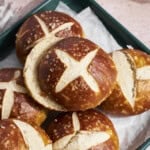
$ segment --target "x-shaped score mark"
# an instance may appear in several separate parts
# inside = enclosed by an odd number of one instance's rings
[[[76,149],[77,147],[82,150],[89,149],[93,146],[97,145],[101,143],[103,143],[110,139],[112,137],[106,132],[108,131],[93,131],[81,130],[80,127],[80,122],[78,116],[76,112],[73,112],[72,115],[72,122],[74,130],[75,131],[71,134],[67,135],[63,137],[59,140],[54,142],[53,144],[53,148],[56,149],[66,149],[64,150]],[[89,142],[85,142],[85,138],[87,141],[91,141]],[[73,146],[76,145],[76,147]],[[65,142],[62,142],[63,141]]]
[[[95,56],[98,50],[97,49],[90,52],[83,58],[79,61],[76,60],[67,53],[63,51],[59,50],[56,50],[56,54],[58,57],[67,67],[63,74],[62,75],[55,88],[55,91],[58,92],[59,92],[71,82],[75,79],[80,76],[84,77],[83,78],[91,89],[96,92],[99,92],[99,87],[97,83],[93,77],[88,71],[88,67],[92,60]]]
[[[1,119],[5,119],[9,118],[14,102],[14,92],[23,93],[27,93],[26,89],[23,87],[17,84],[16,85],[16,80],[20,75],[21,74],[20,71],[16,71],[14,74],[14,76],[12,80],[8,82],[0,82],[0,88],[1,90],[5,90],[5,93],[3,97],[1,115]]]

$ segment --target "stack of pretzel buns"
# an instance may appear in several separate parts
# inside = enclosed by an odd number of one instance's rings
[[[15,68],[4,68],[0,70],[0,134],[0,149],[7,150],[71,150],[119,150],[119,142],[117,134],[111,121],[100,110],[117,116],[124,115],[137,115],[150,109],[150,56],[142,51],[133,49],[128,49],[118,50],[108,54],[96,44],[85,38],[83,30],[79,23],[71,17],[63,13],[55,11],[46,11],[35,14],[26,20],[22,25],[16,35],[16,51],[18,58],[23,65],[23,69]],[[49,121],[49,114],[53,111],[61,112],[59,115]],[[41,126],[46,120],[46,126]]]

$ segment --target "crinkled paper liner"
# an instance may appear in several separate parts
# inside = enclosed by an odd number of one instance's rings
[[[123,150],[134,150],[145,141],[146,138],[150,137],[150,111],[149,111],[139,115],[127,117],[116,117],[108,116],[112,121],[114,125],[119,137],[120,149]],[[60,1],[60,3],[56,10],[64,12],[70,15],[79,21],[83,28],[85,33],[86,37],[87,38],[91,40],[101,47],[107,52],[111,52],[114,50],[121,49],[121,47],[115,40],[108,31],[103,24],[92,11],[89,7],[85,9],[81,12],[77,14]],[[0,63],[0,68],[9,67],[22,67],[18,61],[16,57],[15,50],[13,50],[11,54],[4,60]]]

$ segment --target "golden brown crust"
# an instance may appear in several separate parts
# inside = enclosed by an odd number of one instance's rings
[[[43,32],[41,27],[38,22],[34,16],[31,16],[30,18],[26,20],[19,30],[16,36],[16,52],[19,59],[22,63],[25,61],[26,57],[32,48],[34,46],[29,46],[31,45],[41,38],[44,37],[44,32]]]
[[[115,88],[112,93],[108,98],[100,107],[101,108],[109,113],[117,115],[133,115],[141,113],[150,109],[150,79],[146,80],[144,80],[136,79],[136,86],[137,90],[136,95],[134,107],[131,107],[131,106],[123,94],[118,84],[116,84]],[[124,49],[123,52],[131,56],[133,62],[135,65],[136,70],[143,67],[148,66],[150,66],[150,55],[147,54],[139,50],[131,49]]]
[[[67,32],[63,34],[63,31],[62,31],[59,32],[55,35],[59,37],[63,37],[66,36],[64,37],[76,36],[76,35],[80,36],[81,35],[82,37],[83,33],[82,29],[79,23],[70,16],[64,13],[55,11],[46,11],[44,12],[43,12],[36,14],[39,18],[43,20],[48,28],[49,32],[50,32],[55,29],[59,26],[65,23],[69,22],[73,22],[74,24],[71,28],[71,30],[67,30],[64,32]]]
[[[23,80],[22,71],[22,69],[14,68],[6,68],[0,70],[0,87],[3,83],[7,84],[5,88],[0,88],[0,96],[1,95],[0,99],[0,103],[2,107],[0,107],[0,115],[2,119],[2,109],[4,104],[4,100],[7,101],[7,98],[5,98],[4,97],[8,89],[7,88],[6,90],[7,86],[11,86],[10,84],[15,84],[20,87],[17,88],[23,88],[23,90],[22,92],[18,89],[12,86],[11,92],[13,95],[11,98],[14,103],[11,109],[11,111],[9,117],[12,118],[16,118],[32,123],[39,125],[46,119],[47,111],[43,107],[38,104],[31,98],[26,90]],[[19,73],[18,76],[16,73],[18,72]],[[15,79],[15,74],[17,75],[16,78]],[[17,90],[19,91],[16,91]]]
[[[47,134],[46,131],[42,128],[38,126],[34,125],[31,126],[34,127],[35,130],[38,131],[41,137],[42,138],[45,145],[52,144],[52,140],[50,138]]]
[[[71,17],[63,13],[54,11],[44,11],[46,12],[41,12],[34,15],[27,19],[20,28],[16,36],[17,36],[16,41],[16,51],[19,59],[23,64],[25,61],[26,57],[34,46],[42,40],[42,39],[46,37],[46,33],[44,32],[43,28],[40,24],[39,19],[38,21],[37,16],[45,25],[47,29],[46,29],[49,33],[56,29],[58,27],[66,23],[71,22],[74,24],[68,29],[62,30],[56,33],[56,37],[63,38],[69,37],[72,36],[83,36],[83,32],[81,27],[77,21],[76,21]]]
[[[124,52],[129,54],[129,56],[130,54],[133,59],[136,66],[136,68],[140,68],[145,66],[150,65],[150,56],[146,53],[140,50],[135,49],[132,49],[128,50],[123,50]]]
[[[58,103],[67,109],[72,111],[77,110],[83,110],[96,107],[99,104],[110,94],[113,88],[116,81],[116,69],[112,60],[108,54],[107,54],[100,48],[89,40],[77,37],[70,37],[59,42],[49,49],[43,58],[40,60],[38,68],[38,78],[39,84],[42,90],[51,97]],[[89,60],[89,65],[85,69],[88,73],[90,77],[92,77],[99,89],[98,91],[94,91],[91,87],[96,85],[88,85],[83,74],[82,76],[78,70],[79,75],[74,79],[67,84],[63,89],[58,92],[56,91],[56,87],[58,83],[62,77],[65,71],[67,70],[68,66],[58,57],[56,52],[57,50],[68,55],[63,59],[71,58],[70,62],[74,60],[74,61],[78,63],[82,61],[85,57],[87,58],[90,53],[97,51],[92,59],[93,60]],[[68,73],[68,77],[74,75]],[[75,66],[70,69],[75,69]]]
[[[15,91],[14,96],[15,94],[15,100],[14,105],[12,109],[12,114],[11,112],[10,118],[16,118],[26,121],[30,123],[33,123],[37,125],[41,125],[43,123],[47,116],[47,110],[45,109],[41,106],[34,101],[36,100],[34,100],[28,95],[23,94],[19,93],[16,93]]]
[[[8,150],[12,149],[21,150],[28,150],[30,149],[28,144],[26,142],[21,131],[19,126],[16,124],[15,123],[13,119],[7,119],[3,120],[0,120],[0,149],[3,150]],[[45,132],[44,130],[37,126],[32,126],[38,133],[41,137],[45,145],[51,144],[51,141],[48,136]],[[25,127],[28,128],[28,126]]]
[[[80,130],[95,131],[103,131],[110,130],[112,127],[113,126],[111,122],[108,118],[98,111],[92,110],[88,110],[84,112],[78,112],[77,114],[79,119],[80,125]]]
[[[110,150],[115,150],[119,149],[118,146],[119,144],[117,135],[113,125],[111,121],[105,116],[101,113],[97,111],[89,110],[84,112],[79,112],[78,115],[81,130],[94,131],[100,131],[109,132],[107,133],[111,134],[111,138],[107,141],[105,142],[92,147],[90,150],[94,150],[98,149],[103,150],[107,149]]]
[[[72,120],[72,113],[70,112],[69,114],[68,112],[66,116],[66,113],[59,114],[59,116],[52,121],[53,122],[49,124],[47,130],[47,132],[53,142],[54,142],[67,135],[72,134],[73,134],[74,130]]]
[[[24,141],[21,133],[18,129],[18,127],[11,121],[13,120],[0,120],[0,149],[3,150],[9,150],[13,148],[13,149],[24,150],[28,150],[28,148]]]
[[[110,135],[110,138],[106,141],[102,143],[96,144],[98,145],[94,145],[88,150],[94,150],[98,149],[103,150],[118,150],[119,148],[119,144],[117,135],[112,123],[111,122],[108,118],[98,111],[94,110],[86,110],[88,111],[80,112],[76,112],[79,121],[80,127],[80,129],[76,131],[75,130],[73,126],[73,121],[72,119],[73,113],[65,113],[55,119],[55,121],[50,122],[50,123],[47,130],[48,135],[52,138],[53,143],[57,142],[59,140],[68,135],[74,134],[72,138],[78,134],[83,131],[86,132],[104,132]],[[71,141],[67,142],[70,143],[71,143]],[[91,142],[89,141],[84,141],[87,142]],[[73,147],[74,149],[76,148],[74,147]],[[70,123],[67,122],[69,121]],[[64,130],[61,130],[62,129]]]

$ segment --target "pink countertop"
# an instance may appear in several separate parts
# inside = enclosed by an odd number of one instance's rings
[[[146,45],[150,48],[150,0],[97,0],[98,3],[105,9],[122,24],[131,32],[140,40]]]

